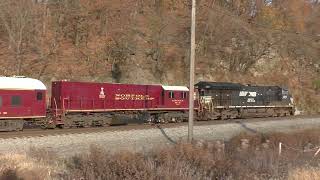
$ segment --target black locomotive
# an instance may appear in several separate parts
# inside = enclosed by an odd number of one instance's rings
[[[294,114],[294,108],[292,98],[287,89],[276,86],[267,86],[243,85],[238,83],[220,82],[207,82],[201,81],[195,85],[198,103],[198,116],[200,120],[223,119],[229,119],[251,117],[272,117],[292,115]]]

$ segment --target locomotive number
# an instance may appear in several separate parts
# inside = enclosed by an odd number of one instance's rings
[[[175,103],[175,105],[179,105],[185,100],[173,100],[171,101]]]
[[[247,102],[255,102],[255,99],[253,98],[249,98],[248,97]]]

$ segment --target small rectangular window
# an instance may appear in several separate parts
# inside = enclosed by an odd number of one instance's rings
[[[21,104],[21,97],[19,96],[12,96],[11,99],[11,105],[14,106],[20,106]]]
[[[182,99],[186,99],[187,97],[187,92],[181,92],[181,97]]]
[[[2,107],[2,96],[0,96],[0,107]]]
[[[37,100],[40,101],[43,99],[43,93],[41,92],[37,92]]]
[[[169,93],[169,98],[172,99],[174,98],[174,93],[175,92],[171,91]]]
[[[203,90],[200,91],[200,96],[204,96],[205,95],[205,91]]]

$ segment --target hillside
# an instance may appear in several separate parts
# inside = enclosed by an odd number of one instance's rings
[[[2,0],[0,8],[0,61],[2,65],[0,69],[0,74],[5,75],[19,74],[38,78],[49,84],[53,80],[61,79],[134,83],[156,83],[180,85],[188,85],[190,30],[190,1],[182,0],[154,0],[150,1],[138,0],[18,0]],[[204,1],[198,0],[197,12],[196,53],[196,80],[224,81],[257,84],[279,85],[288,87],[292,92],[299,107],[307,112],[320,112],[320,6],[318,1],[292,0],[286,0],[267,2],[260,0],[212,0]]]

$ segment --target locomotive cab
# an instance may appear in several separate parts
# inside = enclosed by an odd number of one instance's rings
[[[189,90],[187,87],[183,86],[162,86],[163,89],[162,94],[162,106],[172,108],[180,108],[184,109],[188,107]]]

